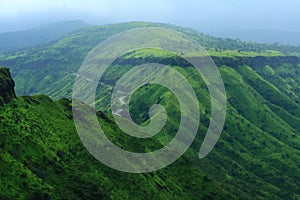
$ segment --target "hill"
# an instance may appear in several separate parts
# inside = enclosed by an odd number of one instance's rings
[[[241,40],[248,41],[255,41],[261,43],[276,43],[292,45],[299,46],[300,44],[300,36],[299,32],[280,31],[278,30],[242,30],[238,31],[233,31],[214,33],[210,33],[213,35],[220,36],[218,37],[238,38]]]
[[[256,199],[298,199],[300,195],[299,169],[300,157],[300,104],[300,58],[295,55],[299,52],[296,47],[256,44],[210,37],[189,29],[162,24],[136,22],[96,27],[90,27],[69,35],[53,44],[27,50],[2,57],[0,64],[8,66],[16,80],[17,94],[25,95],[39,93],[47,94],[57,100],[63,97],[70,98],[76,72],[88,52],[101,41],[116,33],[138,27],[157,26],[169,27],[187,34],[204,45],[211,54],[220,71],[225,84],[228,103],[226,123],[221,138],[212,152],[206,157],[200,160],[197,155],[205,133],[208,127],[210,118],[210,96],[202,77],[188,64],[178,56],[154,49],[142,49],[138,51],[130,52],[116,61],[106,72],[99,84],[97,91],[97,108],[104,113],[99,121],[106,123],[108,135],[113,134],[110,139],[120,146],[138,152],[156,149],[167,144],[176,132],[180,118],[180,107],[174,95],[163,87],[156,85],[148,85],[141,88],[133,95],[130,104],[130,109],[132,116],[137,123],[144,125],[149,123],[148,111],[151,105],[158,103],[164,106],[169,114],[165,128],[151,140],[137,140],[125,134],[115,126],[111,116],[110,103],[111,89],[119,78],[137,64],[156,62],[170,66],[180,72],[189,82],[200,100],[201,124],[196,138],[190,149],[177,161],[168,167],[155,173],[145,174],[145,184],[153,183],[147,178],[158,175],[157,187],[149,192],[159,195],[164,194],[165,188],[172,197],[202,199],[194,194],[202,194],[211,190],[203,187],[203,181],[209,180],[220,198]],[[126,184],[125,188],[129,187],[131,179],[127,175],[116,173],[114,187],[122,187],[117,184]],[[51,113],[48,109],[52,106],[46,105],[43,112],[47,114],[47,123],[58,110]],[[58,125],[42,125],[51,128],[45,129],[45,135]],[[114,171],[102,166],[101,170],[105,170],[101,176]],[[126,194],[132,198],[133,194],[124,189],[118,195]],[[50,133],[56,134],[65,128],[55,129]],[[139,192],[144,189],[134,187],[131,189]],[[60,100],[53,104],[61,107]],[[30,121],[29,126],[35,127],[35,123]],[[213,198],[210,192],[206,198]],[[70,115],[70,110],[62,109]],[[68,100],[62,100],[69,106]],[[3,113],[11,113],[5,109]],[[104,116],[109,120],[105,122]],[[36,98],[41,96],[29,97]]]
[[[195,166],[185,167],[187,161],[191,159],[187,157],[180,160],[174,165],[157,172],[146,174],[131,174],[115,171],[103,165],[93,158],[84,147],[77,134],[72,117],[71,102],[65,98],[55,102],[45,95],[14,97],[0,106],[0,134],[1,138],[0,145],[0,199],[172,199],[176,198],[195,199],[216,198],[214,199],[235,198],[230,193],[223,190],[219,184],[213,181]],[[120,131],[114,131],[116,126],[112,122],[110,117],[98,111],[99,122],[109,130],[108,135],[112,137],[120,134]],[[1,97],[5,98],[12,93],[13,87],[3,84],[2,77],[12,83],[7,69],[0,68],[1,86],[6,88],[6,93],[1,93]],[[133,142],[125,138],[120,137],[112,141],[121,144],[129,144]],[[151,146],[158,142],[152,141]]]
[[[10,68],[13,77],[17,83],[16,92],[19,95],[25,95],[42,93],[50,96],[51,98],[58,99],[62,97],[70,97],[70,93],[72,86],[72,80],[74,80],[75,74],[89,51],[95,47],[99,43],[105,39],[117,33],[135,28],[150,27],[164,27],[173,29],[185,33],[198,42],[212,55],[218,57],[252,57],[263,56],[267,57],[274,56],[291,56],[299,54],[300,48],[287,46],[273,45],[268,45],[249,43],[228,39],[216,38],[202,34],[191,29],[165,24],[138,22],[131,22],[129,23],[115,24],[111,25],[90,27],[80,30],[69,35],[54,43],[17,52],[6,55],[0,55],[0,65],[6,66]]]
[[[194,163],[217,181],[223,184],[222,188],[227,188],[225,184],[233,186],[238,192],[238,198],[242,199],[246,198],[281,199],[297,199],[299,195],[299,169],[300,157],[299,146],[300,142],[299,131],[300,118],[299,91],[300,59],[296,57],[237,57],[233,58],[215,57],[214,59],[218,66],[225,84],[228,102],[227,115],[222,137],[215,148],[206,158]],[[193,67],[174,55],[173,58],[155,50],[148,49],[136,51],[118,60],[105,74],[101,79],[97,92],[98,107],[110,114],[110,99],[111,89],[123,74],[138,64],[157,62],[171,66],[184,75],[192,86],[200,102],[201,120],[201,126],[193,148],[196,152],[199,148],[204,134],[207,130],[210,118],[210,96],[203,80]],[[165,132],[169,134],[176,132],[176,125],[180,119],[180,107],[174,95],[163,87],[155,85],[147,85],[136,91],[130,101],[130,109],[133,119],[139,124],[147,124],[149,119],[148,111],[153,104],[160,104],[164,106],[168,114],[168,118]],[[287,198],[286,194],[293,194]]]
[[[89,26],[89,25],[81,21],[66,21],[64,22],[60,22],[44,25],[28,30],[26,30],[11,32],[0,33],[0,53],[6,53],[35,46],[45,44],[50,42],[55,41],[68,34],[72,32],[83,28]]]

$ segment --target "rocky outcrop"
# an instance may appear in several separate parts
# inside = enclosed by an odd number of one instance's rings
[[[15,85],[15,84],[11,76],[8,68],[0,67],[0,104],[4,103],[8,103],[9,102],[14,98],[16,97],[14,89]]]

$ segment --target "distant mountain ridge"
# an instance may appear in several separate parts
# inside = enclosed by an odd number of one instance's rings
[[[89,26],[89,25],[81,21],[65,21],[63,22],[59,22],[43,25],[32,29],[12,32],[0,33],[0,53],[10,52],[35,46],[47,43],[52,41],[57,40],[66,35],[76,30]]]
[[[158,23],[136,22],[125,23],[99,26],[90,26],[69,34],[55,42],[24,50],[11,53],[0,57],[0,65],[9,67],[14,78],[17,83],[16,90],[17,95],[27,95],[41,93],[46,94],[55,99],[63,97],[69,97],[73,81],[73,76],[80,66],[88,52],[94,48],[97,44],[115,34],[128,30],[136,28],[153,27],[160,27],[173,29],[186,34],[199,43],[210,53],[214,56],[219,57],[232,63],[238,58],[245,57],[243,58],[260,56],[267,51],[265,58],[271,60],[273,56],[278,54],[272,52],[280,51],[279,55],[281,55],[278,59],[284,60],[283,56],[294,53],[300,52],[300,47],[295,47],[275,45],[269,45],[250,43],[229,39],[218,38],[203,34],[192,29],[166,24]]]
[[[300,44],[300,32],[285,31],[275,30],[241,30],[239,31],[228,31],[213,33],[209,33],[212,35],[220,37],[226,37],[230,38],[235,39],[239,38],[241,40],[253,42],[264,43],[278,43],[284,45],[292,45],[299,46]]]

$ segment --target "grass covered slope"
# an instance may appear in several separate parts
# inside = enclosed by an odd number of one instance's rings
[[[0,107],[0,181],[0,199],[180,199],[236,199],[227,191],[223,190],[217,182],[211,180],[199,167],[186,164],[192,162],[192,158],[188,156],[183,157],[173,165],[157,172],[145,174],[130,174],[116,171],[101,164],[89,154],[81,142],[76,132],[71,113],[71,101],[64,99],[55,102],[45,95],[16,97]],[[98,112],[99,121],[112,140],[118,145],[122,145],[132,150],[136,147],[142,151],[146,151],[137,142],[129,138],[123,138],[121,133],[112,122],[110,117]],[[151,145],[159,145],[157,141],[151,141]]]
[[[196,154],[199,148],[209,120],[209,96],[202,78],[196,75],[188,76],[196,73],[195,68],[187,66],[183,67],[175,66],[191,83],[200,101],[201,115],[201,126],[195,142],[185,155],[169,167],[154,173],[136,175],[117,172],[106,167],[99,163],[85,150],[76,133],[72,118],[70,101],[64,100],[54,102],[46,96],[22,97],[14,98],[2,106],[0,114],[1,122],[1,177],[1,194],[3,198],[62,198],[60,197],[91,199],[98,197],[109,198],[190,198],[200,199],[205,197],[250,199],[255,198],[280,199],[297,199],[299,195],[299,128],[288,123],[290,119],[275,113],[270,105],[276,105],[263,98],[264,92],[257,92],[254,85],[249,85],[242,75],[242,71],[226,66],[220,68],[226,87],[229,104],[227,119],[221,139],[213,151],[205,159],[199,160]],[[156,149],[168,143],[171,137],[170,133],[176,132],[178,113],[178,103],[173,95],[164,88],[150,85],[142,88],[134,94],[131,105],[132,115],[139,124],[147,121],[147,111],[151,105],[159,100],[171,114],[162,133],[150,140],[139,141],[125,135],[114,125],[112,118],[99,113],[99,119],[110,139],[121,147],[140,152]],[[116,78],[126,72],[121,65],[116,65],[106,75],[107,85],[112,84]],[[285,110],[277,104],[276,108],[283,110],[298,121],[298,116]],[[293,105],[293,101],[287,99],[286,106]],[[250,69],[245,66],[240,69]],[[133,66],[128,65],[127,69]]]
[[[299,199],[300,173],[299,168],[300,158],[299,111],[300,105],[296,102],[300,95],[295,92],[293,96],[288,96],[258,74],[260,68],[251,67],[247,65],[256,66],[255,62],[261,65],[272,63],[275,76],[278,65],[285,65],[284,60],[273,58],[274,62],[268,58],[226,59],[218,58],[217,62],[227,64],[219,67],[226,89],[228,102],[227,117],[222,137],[217,144],[214,150],[204,159],[198,162],[193,160],[194,164],[198,166],[207,174],[229,191],[235,190],[235,194],[242,199],[246,198],[280,199]],[[119,60],[104,73],[98,88],[98,107],[110,113],[110,98],[111,88],[120,77],[133,67],[141,63],[150,63],[154,61],[171,66],[184,75],[192,86],[199,100],[201,115],[201,126],[194,144],[192,148],[194,153],[198,151],[204,134],[208,126],[210,117],[210,97],[204,82],[196,70],[178,58],[155,50],[147,49],[132,53]],[[148,111],[153,104],[159,103],[167,109],[168,117],[165,133],[171,136],[177,131],[176,125],[180,119],[180,108],[175,96],[165,88],[155,85],[147,85],[135,92],[130,102],[132,116],[137,123],[144,124],[149,120]],[[297,61],[287,59],[285,62],[289,62],[293,69],[298,73],[299,67]],[[294,85],[299,84],[295,78]]]

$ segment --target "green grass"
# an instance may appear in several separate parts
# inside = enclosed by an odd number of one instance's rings
[[[187,160],[192,158],[184,157],[171,166],[157,172],[146,174],[130,174],[116,171],[109,168],[100,163],[89,154],[78,137],[73,123],[71,110],[71,102],[65,99],[55,102],[46,96],[41,95],[30,97],[19,97],[0,108],[0,121],[1,139],[0,146],[1,164],[0,197],[6,199],[81,199],[143,199],[147,198],[154,199],[167,199],[180,198],[189,199],[214,198],[218,199],[233,198],[229,193],[224,191],[218,184],[207,177],[196,166],[184,167]],[[142,146],[136,141],[129,138],[120,137],[121,133],[109,119],[103,115],[99,120],[109,137],[118,145],[122,145],[132,150],[136,147],[141,150]],[[151,140],[152,145],[160,141]]]

